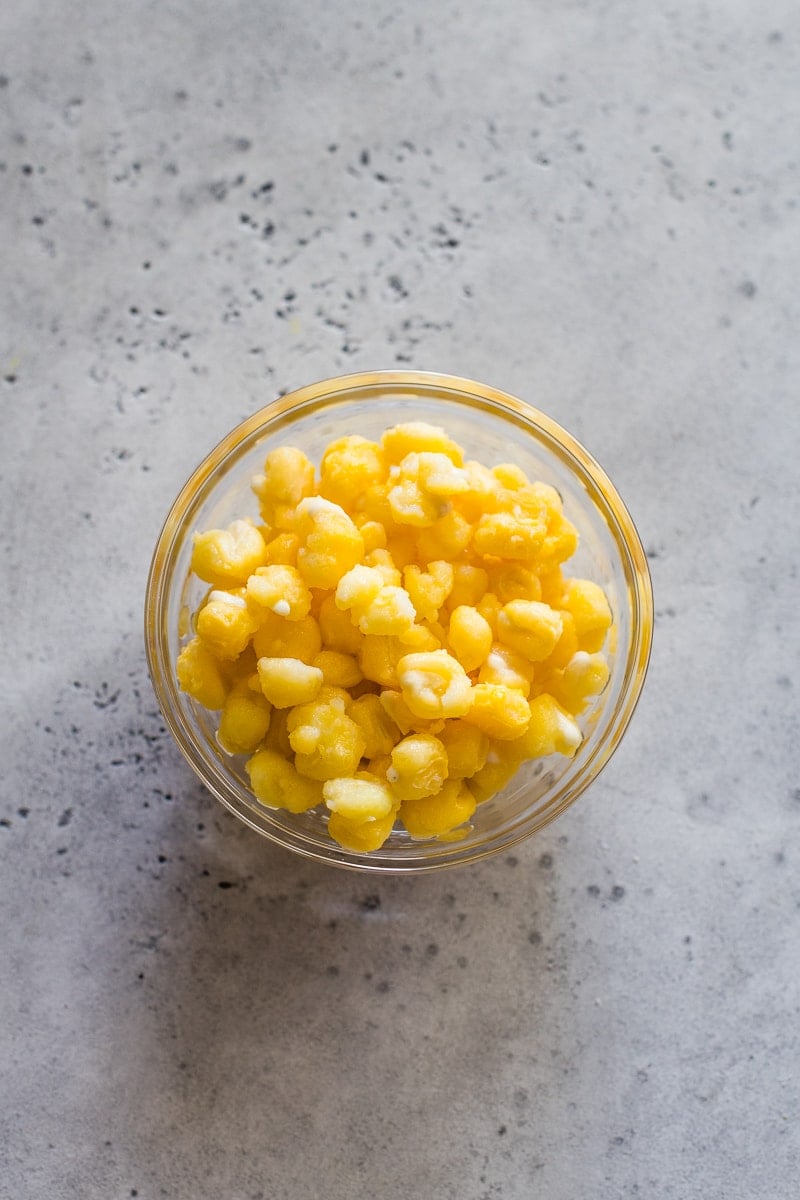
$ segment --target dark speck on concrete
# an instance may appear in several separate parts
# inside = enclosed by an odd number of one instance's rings
[[[73,814],[72,809],[68,807],[60,815],[57,822],[58,827],[62,828],[68,826],[72,819]]]
[[[625,895],[625,888],[620,885],[614,885],[611,890],[610,896],[613,901],[620,901]]]
[[[594,898],[600,897],[600,888],[597,884],[592,884],[587,886],[587,894]]]
[[[553,865],[553,856],[549,853],[543,853],[539,859],[539,866],[543,869],[550,869]]]
[[[381,904],[381,900],[379,895],[374,893],[368,895],[360,902],[360,906],[363,911],[374,911],[380,908]]]
[[[233,888],[237,886],[234,882],[223,880],[218,882],[218,888],[225,890]]]
[[[426,948],[426,955],[431,958],[436,957],[439,952],[439,946],[435,943],[429,943]]]
[[[22,165],[21,170],[23,175],[29,176],[33,174],[33,166],[27,163]]]
[[[501,1137],[507,1133],[507,1127],[504,1125],[500,1125],[497,1131],[497,1135]]]
[[[9,82],[9,78],[4,74],[0,74],[0,89],[8,87]]]
[[[738,290],[740,294],[749,299],[752,299],[757,294],[757,287],[755,283],[749,280],[745,280],[739,285]]]
[[[17,815],[21,818],[25,819],[29,815],[30,809],[24,806],[22,806],[17,809]]]

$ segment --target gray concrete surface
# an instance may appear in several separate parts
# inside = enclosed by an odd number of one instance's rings
[[[797,1195],[800,883],[797,694],[799,156],[797,134],[800,22],[796,0],[463,2],[155,2],[10,0],[0,8],[0,399],[2,403],[2,721],[0,1027],[0,1195],[15,1200],[311,1200],[651,1199],[781,1200]],[[399,364],[476,376],[538,403],[579,436],[610,471],[636,518],[650,555],[659,615],[649,684],[625,744],[584,801],[514,855],[436,878],[375,881],[311,865],[262,843],[202,791],[165,733],[147,679],[140,627],[145,574],[160,524],[185,475],[227,429],[281,390],[343,371]]]

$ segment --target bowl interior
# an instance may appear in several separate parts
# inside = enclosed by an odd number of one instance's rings
[[[310,857],[366,870],[423,870],[478,858],[505,849],[544,826],[575,799],[608,759],[624,731],[641,688],[649,652],[652,609],[646,559],[630,518],[609,480],[578,443],[545,416],[507,395],[459,380],[406,374],[350,377],[303,389],[257,413],[226,438],[195,472],[172,507],[156,550],[148,586],[147,639],[152,678],[168,725],[192,767],[223,803],[259,832]],[[365,856],[341,849],[327,836],[325,815],[315,811],[298,815],[263,808],[252,795],[244,768],[245,756],[229,757],[216,742],[216,718],[177,688],[174,663],[208,585],[189,575],[192,532],[225,526],[238,517],[259,515],[249,482],[270,450],[281,445],[299,445],[316,464],[330,441],[353,432],[377,440],[386,428],[402,421],[424,421],[444,427],[466,454],[490,467],[507,461],[517,464],[532,478],[553,485],[563,497],[565,513],[580,532],[580,548],[565,566],[565,573],[592,579],[605,589],[615,618],[606,648],[611,672],[609,685],[581,721],[586,738],[573,760],[558,756],[526,763],[505,790],[478,807],[468,828],[449,841],[414,842],[404,830],[395,830],[381,850]]]

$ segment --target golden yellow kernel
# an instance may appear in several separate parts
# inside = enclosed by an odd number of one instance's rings
[[[405,648],[405,652],[435,650],[443,648],[445,637],[440,625],[414,624],[406,631],[400,635],[399,639]],[[441,636],[436,635],[438,630]]]
[[[328,810],[355,824],[379,820],[388,816],[396,810],[397,802],[390,789],[385,782],[364,772],[352,777],[341,777],[323,782],[323,793]]]
[[[236,659],[245,649],[258,626],[258,621],[248,608],[246,601],[240,590],[235,593],[219,590],[212,590],[196,618],[196,631],[206,646],[219,658],[230,660]]]
[[[319,625],[313,616],[309,615],[296,621],[291,621],[271,611],[267,611],[253,637],[253,647],[258,658],[265,657],[277,658],[281,657],[294,658],[310,663],[322,648],[322,639]]]
[[[262,691],[267,700],[277,708],[287,708],[302,704],[314,699],[323,683],[323,673],[319,668],[310,666],[295,658],[275,658],[263,657],[258,659],[258,673]]]
[[[294,710],[284,709],[273,709],[268,730],[262,741],[262,748],[271,750],[277,753],[284,759],[291,760],[293,756],[287,726],[287,721],[289,713]]]
[[[499,613],[497,621],[497,634],[500,641],[533,662],[543,661],[552,653],[562,633],[563,625],[561,613],[538,601],[526,600],[513,600],[505,605]]]
[[[443,729],[437,735],[446,752],[448,761],[448,779],[468,779],[484,766],[489,748],[489,740],[485,733],[476,726],[468,724],[462,718],[445,721]]]
[[[499,615],[503,605],[497,596],[492,592],[486,591],[475,606],[479,612],[489,624],[496,634]]]
[[[420,528],[433,525],[443,514],[443,501],[422,491],[417,481],[410,477],[400,479],[390,487],[388,494],[389,505],[393,521],[400,526],[409,526]]]
[[[520,563],[508,563],[496,567],[491,573],[491,588],[504,605],[514,599],[541,600],[541,584],[538,576],[534,571]]]
[[[400,586],[403,582],[401,572],[395,564],[391,552],[385,547],[379,547],[365,555],[364,561],[366,565],[379,571],[386,586]]]
[[[469,488],[469,480],[465,471],[455,465],[449,457],[442,453],[424,451],[414,455],[410,455],[399,464],[402,473],[405,462],[411,460],[410,471],[416,478],[422,491],[434,496],[449,497],[466,492]]]
[[[471,818],[476,808],[476,801],[462,780],[448,780],[437,794],[420,799],[410,799],[401,803],[400,816],[409,834],[418,839],[439,837],[448,833]]]
[[[489,575],[485,569],[465,563],[455,563],[454,568],[454,578],[452,590],[446,601],[446,605],[451,611],[462,605],[476,607],[479,603],[489,588]]]
[[[428,563],[427,570],[423,571],[417,564],[411,564],[405,568],[403,574],[404,583],[417,614],[423,620],[434,622],[438,620],[440,609],[452,590],[454,579],[454,568],[449,562],[438,560]]]
[[[313,665],[322,671],[325,684],[346,689],[353,687],[361,681],[363,677],[357,659],[353,656],[330,649],[323,649],[313,660]]]
[[[494,643],[478,673],[478,682],[499,685],[521,692],[524,697],[529,696],[534,676],[534,667],[531,661],[509,647],[499,643]]]
[[[197,636],[181,650],[177,660],[176,671],[180,688],[209,710],[216,711],[224,707],[228,691],[228,685],[220,663]]]
[[[478,803],[483,803],[497,794],[512,780],[519,768],[519,760],[515,758],[503,758],[491,751],[484,765],[467,782],[468,787]]]
[[[420,534],[415,531],[410,531],[394,526],[390,534],[387,526],[387,549],[396,568],[401,570],[410,563],[417,561],[417,542],[424,537],[425,531]]]
[[[218,731],[218,738],[222,746],[231,754],[252,753],[258,748],[269,729],[272,709],[268,701],[260,694],[255,694],[249,687],[246,679],[233,687],[226,700],[222,714]]]
[[[295,765],[300,773],[314,779],[323,781],[354,774],[364,753],[365,740],[357,724],[335,706],[319,703],[299,706],[290,714],[287,724],[291,745],[295,752]]]
[[[574,755],[582,742],[582,735],[578,726],[574,719],[550,694],[543,693],[530,702],[531,719],[528,728],[520,742],[520,750],[526,758],[535,758],[557,753],[570,757]]]
[[[262,535],[253,523],[247,520],[236,520],[226,529],[194,534],[190,569],[201,579],[219,588],[243,586],[251,573],[266,562],[266,546]]]
[[[573,715],[582,711],[586,704],[605,689],[610,675],[608,664],[604,656],[599,653],[590,654],[584,651],[576,651],[564,669],[558,684],[558,698],[563,706]]]
[[[430,525],[417,531],[417,554],[407,558],[405,565],[416,556],[421,564],[437,560],[453,561],[466,551],[470,544],[473,532],[473,526],[461,512],[452,507]]]
[[[328,594],[322,601],[319,611],[319,626],[323,643],[327,649],[336,650],[344,654],[358,655],[364,640],[364,636],[351,620],[349,611],[343,610],[337,606],[334,594]]]
[[[297,448],[289,446],[282,446],[271,451],[266,457],[262,474],[255,477],[252,485],[255,495],[266,508],[277,506],[295,508],[303,498],[312,495],[314,488],[314,467],[305,454]]]
[[[465,721],[476,726],[491,737],[503,740],[516,738],[524,734],[530,721],[530,709],[525,696],[520,692],[500,684],[478,683],[473,688],[473,701],[469,711],[463,716]]]
[[[266,545],[266,565],[277,564],[296,566],[297,556],[299,545],[299,540],[296,534],[286,531],[273,537]]]
[[[460,663],[444,650],[407,654],[397,663],[396,673],[404,701],[416,716],[431,719],[463,716],[469,709],[472,702],[472,691],[469,678]]]
[[[245,765],[255,797],[265,808],[284,809],[294,813],[300,813],[315,807],[322,802],[323,796],[321,784],[300,775],[291,762],[273,749],[263,748],[255,753]]]
[[[444,746],[438,738],[430,734],[420,733],[407,736],[396,744],[391,751],[391,765],[387,772],[387,780],[396,796],[401,800],[406,800],[433,795],[440,790],[448,774],[448,759]]]
[[[358,505],[367,490],[374,485],[382,483],[386,473],[385,457],[381,446],[358,435],[348,435],[330,444],[323,455],[321,465],[319,494],[344,507],[352,508]]]
[[[410,453],[430,452],[445,454],[457,467],[463,464],[463,454],[460,447],[449,438],[443,429],[420,421],[400,424],[385,431],[381,440],[388,464],[398,464]]]
[[[451,613],[447,636],[449,648],[467,672],[475,671],[486,659],[491,650],[493,637],[491,625],[473,606],[461,605]]]
[[[576,634],[583,649],[590,649],[584,643],[588,635],[604,636],[612,622],[611,610],[604,592],[597,584],[592,581],[581,579],[569,579],[565,585],[562,603],[574,618]]]
[[[515,491],[522,487],[527,486],[529,482],[525,473],[522,469],[513,464],[504,463],[496,466],[491,469],[492,474],[502,487],[512,491]]]
[[[489,469],[474,460],[470,460],[463,465],[469,481],[469,490],[454,499],[454,503],[460,512],[472,523],[478,522],[483,515],[496,513],[502,510],[508,501],[506,490],[501,485]]]
[[[354,514],[354,520],[358,527],[364,540],[365,556],[369,556],[373,551],[385,549],[387,541],[386,529],[380,522],[370,519],[359,520]]]
[[[513,560],[530,560],[535,558],[544,540],[547,531],[545,523],[527,517],[521,518],[507,512],[497,512],[481,516],[475,529],[472,541],[472,547],[475,553],[486,558],[501,558]]]
[[[272,564],[258,569],[247,581],[247,598],[254,603],[292,621],[300,620],[310,612],[312,599],[310,591],[296,567],[283,564]]]
[[[361,611],[357,621],[359,630],[366,635],[399,637],[408,632],[414,625],[416,613],[408,593],[404,588],[392,586],[383,586],[375,598],[368,603]]]
[[[391,833],[395,819],[394,811],[380,820],[367,821],[359,824],[348,821],[339,814],[334,812],[330,816],[328,823],[328,832],[331,838],[345,849],[359,853],[367,853],[377,851],[385,842]]]
[[[401,738],[400,730],[383,705],[378,695],[370,694],[355,700],[350,707],[348,715],[358,726],[364,738],[365,743],[364,756],[371,759],[389,755],[396,742]]]
[[[397,676],[397,664],[407,653],[407,649],[397,638],[391,637],[369,635],[364,638],[358,657],[359,665],[364,676],[384,687],[399,687]]]
[[[335,588],[343,575],[364,558],[364,543],[360,532],[346,512],[338,505],[317,496],[303,498],[297,508],[297,530],[300,542],[297,559],[297,567],[310,588]]]

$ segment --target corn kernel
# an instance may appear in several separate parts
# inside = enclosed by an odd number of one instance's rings
[[[315,698],[323,682],[323,673],[319,668],[310,666],[295,658],[277,658],[263,657],[258,659],[258,673],[262,691],[267,700],[277,708],[288,708],[311,701]]]
[[[489,577],[487,571],[483,568],[463,563],[455,563],[454,568],[454,576],[453,587],[447,599],[446,606],[452,610],[463,605],[473,607],[477,607],[480,601],[487,591],[489,586]]]
[[[571,757],[575,754],[582,741],[582,735],[578,726],[573,717],[561,707],[551,695],[543,693],[530,702],[531,721],[528,728],[520,743],[520,749],[526,758],[541,757],[556,753]]]
[[[284,709],[272,709],[269,727],[262,741],[262,748],[272,750],[280,755],[283,759],[291,760],[293,756],[287,726],[287,721],[289,713],[294,710]]]
[[[290,715],[287,724],[291,746],[295,753],[295,764],[300,774],[322,781],[355,774],[365,748],[365,740],[358,725],[334,706],[317,702],[299,705]]]
[[[468,477],[464,470],[456,466],[445,453],[424,451],[414,455],[408,455],[411,461],[411,472],[415,475],[422,491],[434,496],[449,497],[466,492],[469,487]],[[402,473],[406,460],[403,460],[400,465]]]
[[[246,679],[232,688],[226,700],[222,714],[218,731],[218,738],[222,746],[231,754],[252,753],[258,748],[269,729],[272,709],[269,703],[262,695],[254,693],[250,688]]]
[[[564,669],[558,687],[558,697],[564,707],[572,714],[582,711],[588,701],[601,693],[607,685],[610,673],[606,658],[600,653],[590,654],[584,651],[578,651],[572,657]]]
[[[503,605],[494,592],[486,591],[475,606],[479,612],[489,624],[496,634],[499,615]]]
[[[283,657],[299,659],[309,664],[321,650],[322,640],[319,623],[310,615],[292,622],[268,610],[253,637],[253,647],[258,658],[264,657],[277,658]]]
[[[247,596],[250,601],[291,621],[296,621],[308,615],[311,607],[311,594],[302,577],[296,567],[280,564],[272,564],[258,569],[249,579],[247,585]]]
[[[547,530],[545,523],[526,517],[519,517],[507,512],[485,513],[478,521],[472,540],[472,545],[475,553],[484,557],[494,557],[515,560],[529,560],[535,558],[546,535]]]
[[[322,458],[320,476],[320,495],[344,507],[356,507],[369,487],[384,482],[386,467],[383,450],[379,445],[358,435],[349,435],[335,441],[328,446]]]
[[[384,525],[374,519],[363,519],[364,514],[355,514],[354,520],[361,533],[364,542],[365,556],[368,557],[373,551],[386,548],[387,537]]]
[[[391,751],[391,766],[387,772],[387,779],[396,795],[403,801],[436,794],[441,788],[448,774],[448,759],[444,747],[437,737],[423,733],[409,735],[395,745]]]
[[[201,639],[218,658],[234,660],[242,653],[258,626],[257,618],[251,613],[243,596],[220,590],[212,590],[206,603],[197,615],[196,630]]]
[[[543,661],[552,653],[562,633],[563,623],[559,612],[538,601],[515,600],[506,604],[498,615],[497,630],[499,640],[533,662]]]
[[[444,650],[408,654],[399,661],[396,672],[404,700],[413,713],[424,718],[442,718],[463,716],[469,710],[472,700],[470,680],[460,663]]]
[[[473,687],[473,704],[463,719],[476,726],[491,737],[504,740],[516,738],[524,734],[530,721],[530,709],[527,701],[521,692],[499,684],[479,683]]]
[[[385,843],[391,832],[396,818],[393,812],[383,818],[358,824],[348,821],[338,813],[331,813],[328,823],[328,832],[331,838],[345,849],[360,853],[368,853],[379,849]]]
[[[405,652],[437,650],[443,648],[446,637],[442,628],[438,623],[433,624],[414,624],[399,636],[399,640],[405,648]]]
[[[489,750],[489,740],[483,731],[461,719],[447,720],[443,728],[437,735],[446,752],[448,761],[448,779],[468,779],[483,767]]]
[[[286,531],[275,535],[266,545],[266,565],[277,564],[281,565],[296,566],[297,556],[299,545],[299,539],[296,534]]]
[[[612,622],[612,616],[608,601],[602,589],[593,581],[578,579],[569,579],[566,584],[563,597],[563,605],[573,616],[576,633],[583,650],[599,650],[602,645],[605,635]],[[587,645],[587,640],[591,640],[591,644]]]
[[[448,562],[440,560],[428,563],[427,571],[423,571],[418,565],[413,564],[404,568],[403,577],[405,587],[418,616],[427,621],[438,621],[439,611],[453,587],[454,573],[452,565]]]
[[[520,563],[509,563],[500,567],[492,573],[492,588],[504,605],[515,599],[535,600],[541,600],[541,585],[538,575]]]
[[[404,588],[393,586],[383,586],[376,597],[363,609],[358,617],[358,628],[366,635],[399,637],[409,631],[415,623],[416,612],[408,593]]]
[[[445,454],[456,466],[462,466],[463,456],[461,449],[447,435],[443,429],[423,422],[410,422],[397,425],[384,432],[381,441],[388,463],[393,464],[399,463],[410,453],[428,452]]]
[[[255,477],[252,483],[252,488],[258,499],[263,514],[268,523],[275,525],[282,522],[287,512],[295,509],[302,499],[312,494],[314,489],[314,467],[304,453],[295,447],[285,446],[276,448],[267,455],[262,474]]]
[[[435,520],[433,524],[419,530],[417,545],[419,562],[430,562],[436,560],[452,561],[467,550],[472,538],[473,527],[466,517],[453,507]],[[407,565],[416,555],[412,555],[402,565]]]
[[[364,638],[358,657],[359,665],[364,676],[384,687],[398,687],[397,667],[399,662],[407,653],[407,649],[397,638],[369,635]]]
[[[213,530],[194,534],[190,569],[201,579],[219,588],[243,586],[249,575],[266,562],[266,546],[262,535],[253,523],[247,520],[236,520],[225,530]]]
[[[471,793],[461,780],[448,780],[436,795],[418,799],[410,799],[401,803],[400,816],[409,834],[414,838],[431,838],[443,836],[470,819],[476,809],[476,802]]]
[[[513,464],[504,463],[496,466],[491,469],[491,473],[503,488],[513,491],[523,487],[528,486],[529,482],[525,472],[520,468]]]
[[[402,477],[389,489],[388,498],[392,519],[398,525],[419,528],[433,525],[443,514],[443,505],[440,500],[422,491],[417,480],[412,477]]]
[[[380,573],[384,585],[397,587],[401,585],[403,581],[401,572],[395,564],[391,553],[387,547],[376,549],[365,555],[364,564],[375,569]]]
[[[326,806],[330,812],[336,813],[345,820],[357,825],[382,819],[388,816],[396,810],[397,806],[396,800],[387,784],[364,771],[353,777],[341,777],[324,782],[323,790]]]
[[[469,481],[468,490],[453,501],[460,512],[472,523],[478,522],[483,515],[496,513],[502,510],[507,501],[506,492],[488,468],[473,460],[469,460],[463,465]]]
[[[348,715],[358,726],[364,738],[365,743],[364,756],[370,759],[390,755],[395,743],[400,740],[401,732],[381,702],[379,696],[373,694],[363,696],[352,703]]]
[[[365,637],[352,622],[348,611],[342,610],[337,606],[334,594],[328,594],[322,601],[319,611],[319,625],[322,641],[327,648],[347,654],[358,655]]]
[[[491,627],[488,622],[474,607],[463,605],[455,609],[451,614],[447,636],[448,645],[467,673],[476,670],[486,659],[491,650],[493,637]]]
[[[314,657],[312,665],[318,668],[322,671],[325,684],[344,689],[352,688],[361,681],[363,677],[357,660],[354,656],[328,649],[324,649]]]
[[[397,726],[403,736],[413,732],[426,732],[437,735],[444,726],[444,719],[427,719],[419,716],[411,711],[400,693],[388,687],[380,693],[379,699],[382,706],[390,718]]]
[[[481,667],[478,676],[478,683],[496,684],[518,691],[525,697],[529,696],[534,676],[534,668],[530,660],[500,643],[494,643],[484,663]]]
[[[478,803],[482,803],[488,800],[502,790],[511,780],[519,769],[519,760],[515,758],[503,758],[490,751],[484,766],[477,771],[467,782],[470,791]]]
[[[320,783],[300,775],[292,763],[275,750],[264,748],[257,751],[245,765],[254,794],[259,802],[267,808],[284,809],[294,813],[301,813],[317,806],[324,799]]]
[[[224,707],[228,691],[228,686],[220,663],[197,636],[181,650],[177,660],[176,671],[180,687],[207,709],[217,711]]]
[[[404,530],[400,527],[394,527],[390,534],[387,526],[387,549],[395,566],[402,570],[405,566],[417,561],[417,541],[418,535],[420,543],[425,535],[425,529],[419,535],[414,531]]]
[[[301,542],[297,558],[298,568],[309,587],[334,588],[343,575],[363,559],[364,551],[363,538],[352,520],[340,506],[320,497],[305,497],[297,506],[298,532]]]

